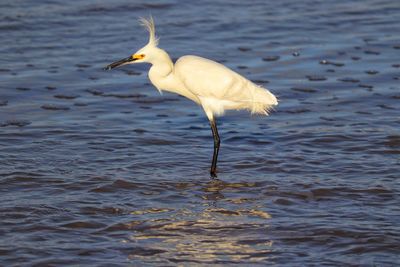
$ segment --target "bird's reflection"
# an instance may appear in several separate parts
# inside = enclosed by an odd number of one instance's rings
[[[129,259],[138,259],[151,256],[163,259],[167,258],[177,262],[181,262],[201,264],[212,264],[224,260],[228,264],[242,261],[251,262],[262,262],[270,259],[272,242],[268,237],[268,232],[270,215],[258,207],[254,201],[245,201],[250,198],[249,189],[256,189],[259,185],[253,182],[228,182],[214,178],[206,181],[180,182],[168,182],[168,190],[171,190],[171,186],[191,200],[186,207],[178,209],[158,209],[154,207],[148,211],[135,212],[136,217],[142,217],[143,223],[132,231],[130,241],[134,246]],[[152,251],[159,251],[153,255]]]

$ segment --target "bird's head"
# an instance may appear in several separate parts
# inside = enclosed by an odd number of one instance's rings
[[[105,70],[109,70],[123,65],[139,63],[151,63],[156,55],[158,54],[160,49],[157,47],[158,43],[158,39],[155,34],[155,28],[154,21],[152,17],[148,18],[150,19],[140,18],[141,25],[146,28],[149,33],[149,41],[144,47],[140,49],[135,53],[128,57],[117,61],[110,64],[105,67]]]

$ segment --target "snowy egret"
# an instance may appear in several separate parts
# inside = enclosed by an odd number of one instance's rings
[[[140,63],[149,63],[152,65],[148,74],[149,78],[152,83],[159,91],[166,91],[175,93],[183,96],[193,101],[201,106],[209,120],[214,140],[214,149],[210,173],[212,177],[216,177],[216,170],[220,141],[215,117],[223,114],[225,110],[239,110],[244,109],[248,110],[252,113],[256,113],[268,115],[268,111],[274,106],[278,104],[277,98],[265,88],[257,85],[230,69],[221,64],[211,60],[197,56],[191,55],[183,56],[173,63],[167,52],[158,47],[159,42],[155,32],[154,20],[151,16],[149,19],[140,18],[140,22],[146,28],[149,33],[149,39],[147,44],[132,55],[128,57],[110,64],[104,68],[110,70],[122,65]]]

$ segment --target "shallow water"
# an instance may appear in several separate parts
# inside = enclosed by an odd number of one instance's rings
[[[0,31],[2,36],[0,78],[0,264],[7,266],[55,266],[76,264],[102,266],[194,265],[357,266],[397,266],[400,261],[400,182],[400,112],[400,37],[399,2],[369,0],[360,2],[338,1],[282,1],[278,3],[227,1],[204,1],[197,6],[185,1],[161,1],[152,3],[125,1],[17,1],[3,1],[0,5]],[[201,109],[184,98],[166,93],[161,96],[148,82],[146,65],[127,66],[110,72],[101,70],[108,63],[127,56],[146,43],[148,34],[138,26],[136,19],[150,13],[155,17],[160,44],[174,58],[187,54],[197,54],[219,61],[269,89],[279,97],[281,103],[270,117],[251,116],[243,112],[229,113],[218,121],[222,140],[218,180],[210,179],[208,173],[212,148],[211,130]]]

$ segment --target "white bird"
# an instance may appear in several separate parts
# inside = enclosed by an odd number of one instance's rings
[[[179,58],[174,65],[166,51],[158,47],[159,41],[155,33],[155,27],[153,17],[148,19],[140,18],[141,25],[146,28],[149,33],[149,40],[147,44],[132,55],[128,57],[110,64],[104,68],[108,70],[127,64],[148,63],[152,65],[148,74],[150,80],[155,87],[160,91],[166,91],[175,93],[183,96],[193,101],[202,107],[210,123],[212,132],[214,139],[214,149],[210,173],[212,177],[216,177],[216,168],[218,155],[220,144],[220,139],[217,128],[215,116],[223,115],[225,110],[240,110],[244,109],[248,110],[252,113],[256,113],[268,115],[269,110],[274,106],[278,104],[277,98],[270,92],[266,89],[253,83],[239,74],[221,64],[211,60],[197,56],[191,55],[186,55]]]

